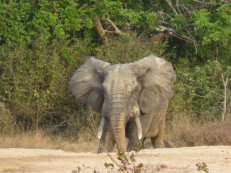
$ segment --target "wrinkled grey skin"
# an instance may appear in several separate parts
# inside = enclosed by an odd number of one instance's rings
[[[126,135],[129,139],[129,145],[128,149],[138,146],[139,140],[143,141],[147,138],[151,138],[154,147],[163,147],[163,142],[165,123],[165,116],[167,109],[169,99],[173,96],[173,92],[171,86],[176,77],[176,75],[171,64],[163,59],[152,55],[151,55],[133,63],[111,65],[108,63],[91,57],[75,72],[70,81],[70,88],[77,101],[89,105],[97,112],[101,113],[102,117],[101,123],[99,130],[100,145],[98,151],[101,152],[105,149],[110,153],[116,143],[119,152],[125,152],[127,148]]]

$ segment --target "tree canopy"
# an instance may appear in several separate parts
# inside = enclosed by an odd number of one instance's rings
[[[228,0],[128,0],[54,0],[50,1],[44,0],[1,0],[0,5],[0,72],[1,76],[0,93],[1,112],[0,117],[0,132],[9,129],[9,124],[27,129],[56,124],[64,122],[65,127],[79,128],[79,124],[87,124],[88,120],[84,115],[86,108],[81,105],[77,106],[68,89],[68,81],[76,68],[80,66],[87,57],[92,55],[112,63],[123,63],[136,60],[153,53],[164,57],[173,63],[178,76],[177,82],[174,86],[175,96],[170,105],[168,117],[190,114],[197,117],[221,118],[221,114],[228,118],[231,107],[230,91],[229,93],[231,70],[231,4]]]

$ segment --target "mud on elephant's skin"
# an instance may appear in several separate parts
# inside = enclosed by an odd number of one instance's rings
[[[167,109],[169,100],[173,95],[172,87],[171,86],[176,77],[176,75],[171,64],[165,60],[153,55],[151,55],[133,63],[111,65],[108,63],[97,59],[93,57],[90,58],[75,72],[70,81],[70,88],[77,101],[89,105],[97,112],[101,113],[102,117],[99,128],[98,135],[100,142],[99,153],[104,149],[108,151],[112,151],[115,143],[119,152],[125,152],[127,147],[126,136],[129,138],[129,148],[136,147],[141,139],[141,142],[147,138],[151,138],[154,147],[159,147],[163,146],[164,131],[165,125],[165,116]]]

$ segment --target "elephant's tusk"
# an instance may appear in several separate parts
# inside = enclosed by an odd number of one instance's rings
[[[103,117],[102,117],[98,130],[98,137],[100,140],[103,132],[103,127],[105,122],[105,118]]]
[[[135,120],[137,128],[138,135],[138,139],[141,140],[142,136],[142,129],[140,119],[139,117],[136,117]]]

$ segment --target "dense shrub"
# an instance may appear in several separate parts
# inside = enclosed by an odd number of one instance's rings
[[[230,36],[231,32],[230,25],[230,10],[231,4],[221,1],[204,3],[202,6],[196,2],[184,0],[171,2],[176,11],[175,13],[168,4],[161,1],[151,2],[153,1],[114,1],[110,0],[100,1],[89,0],[85,1],[66,0],[62,1],[57,0],[49,1],[26,0],[16,1],[2,0],[0,6],[0,132],[4,133],[16,130],[35,130],[46,127],[56,131],[64,131],[75,135],[81,126],[86,126],[94,130],[99,118],[96,113],[91,113],[85,106],[77,104],[69,91],[68,82],[74,72],[88,57],[93,55],[112,64],[132,62],[142,58],[152,53],[158,56],[163,57],[172,63],[177,73],[177,80],[173,86],[175,93],[175,97],[171,100],[167,117],[170,120],[181,117],[189,116],[197,120],[206,122],[212,119],[220,119],[225,104],[224,82],[227,78],[226,93],[227,113],[230,113],[230,77],[231,55]],[[162,25],[171,29],[172,34],[166,42],[151,42],[150,39],[159,34],[158,30]],[[103,45],[94,26],[94,19],[98,15],[109,42]],[[123,34],[116,34],[113,26],[105,20],[110,18]],[[144,31],[148,31],[144,40],[138,40]]]
[[[64,46],[60,47],[46,44],[40,41],[36,42],[32,44],[32,48],[30,49],[23,45],[15,47],[11,49],[3,46],[0,49],[0,54],[4,55],[1,61],[1,66],[0,68],[1,72],[0,99],[10,113],[11,117],[15,123],[14,125],[18,126],[22,129],[27,130],[31,129],[35,130],[39,127],[53,127],[53,125],[57,125],[63,122],[62,126],[73,126],[78,115],[75,103],[70,93],[68,86],[68,82],[73,71],[83,60],[78,57],[81,56],[81,48],[78,52],[78,47],[85,46],[77,42],[71,46]],[[76,129],[79,126],[75,125]]]

